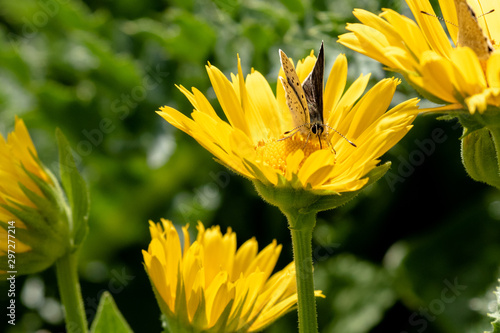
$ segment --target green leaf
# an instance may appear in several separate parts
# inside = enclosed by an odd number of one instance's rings
[[[326,299],[317,299],[318,309],[318,319],[325,321],[323,332],[359,333],[371,332],[384,316],[385,312],[393,306],[397,300],[397,295],[392,287],[394,283],[392,277],[386,270],[371,262],[360,259],[353,255],[345,253],[330,258],[319,265],[315,265],[315,287],[322,290],[327,297]],[[419,332],[416,330],[408,332]]]
[[[304,4],[299,0],[282,0],[281,3],[286,6],[289,11],[293,13],[298,14],[298,17],[301,18],[304,16],[305,12]]]
[[[112,297],[109,292],[104,292],[101,297],[96,316],[91,326],[90,333],[107,333],[111,332],[118,333],[126,332],[128,333],[133,332],[123,316],[118,309]]]
[[[228,321],[234,300],[230,300],[219,317],[215,325],[211,328],[207,330],[207,333],[223,333]]]
[[[88,231],[88,226],[89,202],[90,202],[88,190],[85,181],[78,171],[69,143],[63,133],[57,128],[56,134],[59,150],[59,165],[61,182],[68,198],[72,212],[74,245],[77,246],[83,241]]]

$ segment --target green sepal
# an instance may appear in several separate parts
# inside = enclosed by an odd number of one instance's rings
[[[25,275],[37,273],[42,271],[48,268],[54,264],[54,260],[47,260],[47,256],[42,253],[33,252],[32,250],[28,252],[18,253],[16,251],[15,258],[15,265],[16,275]],[[12,270],[12,267],[9,267],[8,256],[2,256],[0,262],[0,271],[4,271],[6,272]],[[0,278],[3,280],[9,274],[5,273],[1,273]]]
[[[71,207],[72,221],[73,225],[72,234],[75,248],[78,248],[85,238],[88,232],[88,219],[90,203],[90,198],[88,189],[85,181],[78,171],[75,161],[73,157],[71,148],[68,141],[60,129],[56,129],[56,135],[59,151],[59,167],[61,182]]]
[[[19,183],[18,185],[23,192],[30,201],[37,207],[37,211],[39,211],[41,216],[43,216],[44,223],[48,227],[56,227],[59,223],[59,213],[60,209],[54,202],[51,198],[44,197],[40,196],[34,192],[24,186],[23,184]],[[28,209],[30,208],[24,205],[23,209]],[[36,228],[35,223],[30,227]],[[39,226],[40,225],[40,221],[38,221]]]
[[[176,294],[175,305],[174,310],[175,308],[175,316],[181,327],[189,327],[190,325],[189,321],[187,305],[185,289],[183,281],[183,278],[181,274],[180,262],[178,266],[177,277]]]
[[[59,246],[70,244],[68,230],[68,208],[65,202],[61,188],[57,185],[57,181],[54,178],[52,181],[54,185],[48,183],[44,181],[25,169],[26,174],[34,181],[43,194],[43,197],[32,191],[20,183],[18,184],[20,188],[26,196],[37,208],[33,208],[13,201],[9,201],[10,205],[2,205],[2,207],[21,220],[27,228],[26,231],[32,235],[34,239],[36,238],[38,243],[47,245],[54,248],[53,242],[47,242],[47,240],[54,240]],[[45,170],[49,177],[53,177],[49,170]],[[16,232],[22,232],[19,227]],[[33,244],[25,243],[26,244],[33,247]]]
[[[242,312],[248,296],[248,290],[243,299],[240,303],[239,303],[232,316],[231,315],[231,319],[227,324],[227,330],[233,332],[239,332],[241,331],[236,329],[238,329],[238,325],[240,322],[244,322],[248,325],[242,328],[244,332],[248,331],[248,329],[253,323],[253,321],[247,324],[247,320],[250,315],[252,311],[252,309],[255,303],[253,304],[251,309],[249,309],[244,317],[242,317]],[[255,318],[257,317],[256,315]]]
[[[482,113],[476,112],[473,115],[468,112],[459,112],[452,114],[457,117],[464,130],[462,137],[463,138],[473,132],[484,128],[488,128],[492,129],[496,128],[500,128],[500,108],[491,106],[487,106],[489,108]]]
[[[208,324],[207,323],[206,304],[205,295],[203,291],[201,294],[201,298],[195,313],[193,317],[192,323],[194,327],[204,327]]]
[[[107,333],[111,332],[116,333],[132,333],[133,331],[130,327],[125,319],[119,310],[110,293],[106,291],[102,295],[98,306],[96,315],[94,320],[91,326],[90,333]]]
[[[500,108],[489,107],[484,113],[466,114],[458,114],[457,116],[464,129],[461,139],[461,148],[462,161],[466,171],[472,179],[500,189],[500,160],[499,156],[500,150]]]
[[[35,204],[37,208],[47,219],[48,223],[54,223],[61,224],[59,219],[65,219],[63,223],[67,224],[67,219],[69,208],[68,208],[62,191],[57,180],[51,172],[43,166],[37,158],[37,161],[51,180],[51,184],[40,178],[23,167],[25,173],[30,177],[40,190],[44,196],[40,196],[27,188],[23,184],[19,183],[19,186],[28,199]]]
[[[205,331],[207,333],[226,333],[227,331],[225,330],[229,317],[234,299],[233,299],[228,302],[228,303],[221,314],[220,315],[217,321],[213,327]]]
[[[243,163],[246,168],[250,170],[252,170],[252,174],[254,175],[255,179],[266,180],[267,182],[267,179],[264,173],[253,163],[246,159],[243,159]],[[266,186],[271,186],[273,185],[269,182],[263,183],[262,182],[260,183]],[[253,181],[253,179],[250,178],[248,179]]]
[[[51,226],[46,225],[45,217],[43,215],[38,209],[23,205],[9,200],[11,206],[4,204],[0,204],[1,207],[8,211],[14,216],[21,220],[28,230],[33,230],[34,233],[42,233]],[[6,226],[8,221],[1,221],[2,224]]]
[[[52,262],[56,260],[66,252],[69,244],[66,237],[58,233],[57,229],[48,227],[34,229],[25,229],[20,227],[15,229],[15,238],[26,245],[30,246],[31,250],[25,253],[33,255],[40,254],[43,261]],[[7,223],[1,221],[0,226],[6,230],[7,230]],[[27,262],[27,260],[20,263],[23,265]],[[50,239],[50,242],[46,241]]]
[[[23,253],[16,251],[16,269],[19,275],[32,274],[50,267],[54,262],[68,251],[70,244],[66,225],[63,223],[56,224],[48,222],[51,216],[47,216],[40,210],[31,207],[16,203],[10,201],[11,205],[1,204],[2,207],[23,222],[25,228],[20,227],[16,227],[14,235],[18,241],[30,247],[31,249]],[[0,221],[0,227],[8,231],[9,225],[8,221]],[[6,260],[1,260],[0,270],[9,270],[4,268],[7,263],[6,259],[1,257]],[[49,209],[45,206],[44,209]]]

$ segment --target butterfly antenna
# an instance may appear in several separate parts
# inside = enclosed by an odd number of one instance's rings
[[[341,133],[335,129],[325,124],[323,125],[325,126],[332,130],[342,137],[344,139],[350,144],[354,147],[357,147],[357,145],[350,140]]]
[[[454,23],[443,18],[444,17],[437,16],[433,14],[423,11],[420,12],[423,14],[428,15],[438,19],[439,20],[443,21],[443,22],[447,23],[456,27],[458,27],[458,25]]]
[[[477,17],[478,19],[482,17],[495,11],[495,9],[491,9],[491,10],[487,12],[482,14]]]

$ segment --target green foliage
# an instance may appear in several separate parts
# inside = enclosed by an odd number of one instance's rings
[[[109,332],[124,333],[131,333],[133,332],[126,321],[123,317],[115,303],[112,296],[108,292],[104,292],[101,297],[96,317],[93,322],[90,331],[92,333],[105,333]]]
[[[497,307],[495,310],[495,312],[489,314],[490,317],[494,319],[493,320],[491,323],[493,327],[493,331],[489,331],[492,333],[499,333],[500,331],[500,287],[497,287],[497,292],[496,290],[495,294],[497,298]]]
[[[324,306],[324,311],[320,310],[320,322],[322,316],[327,316],[328,311],[337,314],[326,326],[325,331],[332,332],[358,333],[363,332],[369,332],[383,318],[384,314],[396,301],[396,294],[392,287],[394,281],[387,271],[369,262],[359,259],[352,255],[346,254],[340,254],[323,265],[319,265],[315,273],[318,287],[323,289],[327,299],[318,299],[318,305],[320,309]]]
[[[69,202],[72,214],[72,226],[72,238],[74,243],[73,247],[78,248],[86,236],[88,232],[89,195],[86,183],[78,171],[75,163],[69,143],[62,132],[58,130],[56,132],[59,150],[59,166],[61,182]]]

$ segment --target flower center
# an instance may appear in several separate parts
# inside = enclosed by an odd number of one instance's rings
[[[280,170],[283,175],[285,174],[287,166],[286,162],[287,156],[299,150],[303,150],[304,156],[299,167],[300,168],[307,157],[316,151],[320,149],[320,144],[316,136],[311,136],[308,141],[301,133],[297,133],[290,137],[285,139],[279,140],[260,141],[255,149],[256,149],[257,154],[261,161],[277,170]],[[322,138],[322,143],[321,145],[322,149],[329,149],[326,143]]]

